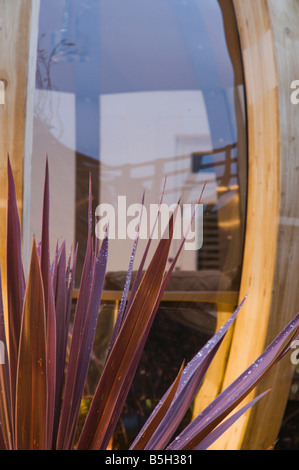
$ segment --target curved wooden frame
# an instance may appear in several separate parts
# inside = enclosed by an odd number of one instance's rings
[[[299,166],[296,161],[296,146],[299,135],[299,112],[290,100],[290,83],[299,77],[299,65],[296,59],[299,52],[299,42],[293,41],[299,22],[299,5],[292,0],[233,0],[240,39],[244,68],[247,103],[249,159],[248,174],[248,203],[245,248],[240,296],[240,300],[248,293],[248,298],[237,320],[233,331],[230,351],[223,379],[223,359],[222,364],[223,389],[242,372],[262,351],[269,342],[296,313],[299,302],[299,290],[296,284],[299,261],[299,252],[296,248],[296,238],[299,233],[299,199],[295,191],[299,186]],[[19,1],[12,7],[11,2],[0,0],[2,18],[9,27],[0,30],[1,63],[0,78],[6,82],[6,103],[11,105],[0,108],[0,115],[2,138],[0,142],[2,156],[10,150],[17,186],[17,195],[21,209],[23,186],[23,152],[30,154],[30,142],[26,142],[24,121],[29,127],[28,111],[31,105],[27,94],[30,74],[24,65],[27,57],[30,69],[30,35],[32,31],[33,5],[37,3],[31,0]],[[271,394],[236,423],[213,447],[221,449],[265,449],[277,438],[289,391],[293,367],[287,356],[273,371],[257,390],[273,387]],[[0,164],[0,239],[5,231],[6,163]],[[3,265],[5,261],[2,243],[0,257]],[[25,162],[24,172],[31,170]],[[229,313],[224,305],[224,318]]]
[[[299,68],[295,59],[299,51],[298,44],[292,40],[299,23],[299,6],[290,0],[233,0],[239,33],[243,59],[247,100],[248,130],[248,195],[247,224],[240,296],[240,301],[247,292],[248,297],[234,329],[230,352],[224,376],[223,389],[237,377],[262,351],[298,310],[299,296],[296,280],[299,260],[299,252],[296,248],[296,238],[299,234],[298,224],[299,204],[296,191],[299,186],[298,164],[296,160],[296,141],[299,136],[299,113],[290,102],[290,83],[299,76]],[[266,449],[276,440],[281,424],[289,392],[293,369],[290,358],[286,358],[278,364],[247,401],[262,390],[272,388],[271,394],[243,417],[214,444],[213,449]]]

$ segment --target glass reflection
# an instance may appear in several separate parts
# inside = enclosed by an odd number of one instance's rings
[[[175,204],[180,196],[182,203],[195,203],[200,195],[203,183],[207,181],[202,201],[204,205],[203,246],[199,251],[183,251],[168,290],[176,291],[237,291],[239,287],[242,259],[246,203],[247,168],[246,117],[242,66],[232,3],[227,0],[126,0],[41,0],[36,82],[32,169],[32,189],[30,227],[32,233],[39,234],[40,220],[34,215],[40,212],[45,157],[48,153],[51,179],[51,250],[55,250],[56,240],[79,243],[78,271],[82,269],[87,230],[88,177],[91,172],[95,208],[100,203],[112,204],[116,209],[118,195],[126,196],[128,204],[139,203],[145,190],[145,206],[159,201],[165,176],[167,180],[164,203]],[[187,351],[183,347],[175,366],[180,366],[180,359],[188,359],[215,329],[217,310],[216,303],[163,303],[160,309],[167,321],[177,319],[187,338],[193,338]],[[132,239],[111,240],[106,289],[122,290],[132,247]],[[140,240],[139,251],[140,257],[147,240]],[[139,371],[141,377],[146,364],[142,362]],[[171,258],[177,247],[174,242]],[[172,348],[165,339],[165,348]]]
[[[177,266],[181,269],[200,269],[204,266],[240,271],[246,186],[246,144],[242,72],[231,6],[223,8],[223,2],[194,0],[188,2],[164,0],[145,2],[130,0],[125,5],[119,0],[107,1],[54,1],[41,3],[36,88],[33,163],[33,179],[37,181],[45,153],[49,155],[57,197],[52,203],[56,221],[52,241],[65,236],[84,246],[86,231],[86,199],[88,184],[88,172],[92,171],[95,205],[101,202],[116,204],[118,195],[126,195],[129,204],[139,202],[145,189],[146,203],[159,201],[164,177],[167,176],[167,187],[164,201],[168,204],[176,202],[181,195],[183,202],[195,202],[200,194],[200,187],[204,180],[208,181],[203,197],[206,207],[207,228],[217,211],[217,231],[220,238],[218,245],[220,253],[216,264],[206,257],[207,237],[202,251],[198,254],[183,253]],[[132,240],[126,240],[121,243],[112,242],[109,271],[126,269]],[[37,200],[32,197],[32,231],[36,232],[38,223],[34,217]],[[234,262],[227,254],[234,240]]]

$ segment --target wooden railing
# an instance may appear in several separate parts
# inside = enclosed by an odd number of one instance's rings
[[[238,297],[239,293],[234,291],[221,291],[217,292],[205,291],[182,291],[168,292],[166,291],[163,296],[161,301],[172,301],[179,302],[177,301],[190,302],[200,302],[218,304],[227,304],[232,306],[236,306],[238,301]],[[102,301],[113,301],[117,302],[121,300],[122,295],[122,291],[114,290],[104,290],[102,296]],[[74,290],[73,298],[77,299],[79,291],[78,288]]]

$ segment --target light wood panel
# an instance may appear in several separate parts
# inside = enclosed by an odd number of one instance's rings
[[[248,107],[249,155],[249,182],[246,242],[242,277],[241,294],[250,293],[243,313],[237,321],[226,371],[223,388],[231,382],[269,343],[296,313],[299,306],[299,291],[297,287],[297,276],[299,261],[299,251],[297,247],[299,239],[299,167],[298,152],[299,130],[299,107],[290,103],[291,82],[299,77],[298,55],[299,51],[299,3],[291,0],[234,0],[243,56]],[[277,439],[288,397],[293,370],[289,355],[279,363],[256,390],[254,395],[270,387],[271,393],[223,436],[212,448],[217,449],[266,449]]]
[[[263,350],[269,330],[269,320],[274,298],[273,283],[276,266],[277,242],[280,208],[280,144],[278,82],[275,54],[268,2],[264,0],[234,0],[234,4],[240,37],[244,68],[247,104],[248,132],[248,200],[246,234],[240,295],[240,301],[248,292],[248,297],[236,322],[222,389],[228,385],[250,365]],[[212,449],[239,449],[243,447],[250,413],[242,418],[213,445]],[[263,421],[254,422],[261,430],[265,429]]]
[[[276,259],[273,287],[272,303],[266,338],[267,345],[295,314],[299,309],[298,270],[299,262],[299,158],[299,106],[293,105],[290,99],[291,90],[290,86],[292,81],[299,78],[299,3],[292,0],[267,0],[273,33],[278,75],[280,130],[281,169],[280,212]],[[289,354],[281,363],[276,366],[257,391],[272,387],[272,392],[264,402],[257,405],[251,413],[242,444],[242,448],[266,448],[277,439],[289,393],[293,370]]]
[[[35,72],[31,69],[31,65],[36,66],[31,57],[31,53],[36,54],[31,42],[33,26],[37,30],[37,23],[39,0],[0,0],[0,78],[5,84],[5,103],[0,105],[0,258],[4,287],[5,285],[5,245],[6,231],[7,169],[7,154],[9,153],[14,174],[19,211],[22,217],[23,193],[23,162],[25,150],[25,143],[30,144],[30,135],[25,133],[25,128],[29,125],[33,115],[33,102],[28,97],[28,85],[33,82],[28,79],[28,70],[31,70],[30,75],[34,80]]]

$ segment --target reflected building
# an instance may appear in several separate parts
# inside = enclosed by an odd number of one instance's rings
[[[195,203],[199,198],[203,183],[207,182],[202,200],[204,207],[204,245],[199,253],[182,252],[177,268],[185,270],[213,269],[233,273],[233,281],[237,283],[241,267],[246,200],[246,128],[245,103],[242,68],[232,7],[220,1],[205,2],[201,0],[145,2],[130,0],[125,5],[120,1],[54,1],[50,3],[41,0],[35,103],[34,135],[32,165],[32,187],[30,233],[39,233],[39,221],[34,214],[40,214],[38,196],[41,190],[45,154],[49,157],[52,190],[51,235],[53,251],[57,241],[66,237],[69,246],[74,241],[79,243],[79,268],[82,263],[86,240],[87,218],[88,177],[92,175],[94,209],[100,202],[116,205],[119,194],[126,196],[128,204],[139,203],[145,190],[145,206],[159,202],[165,176],[167,180],[164,203],[175,204],[181,196],[181,202]],[[127,269],[133,240],[111,240],[108,270],[114,271]]]

